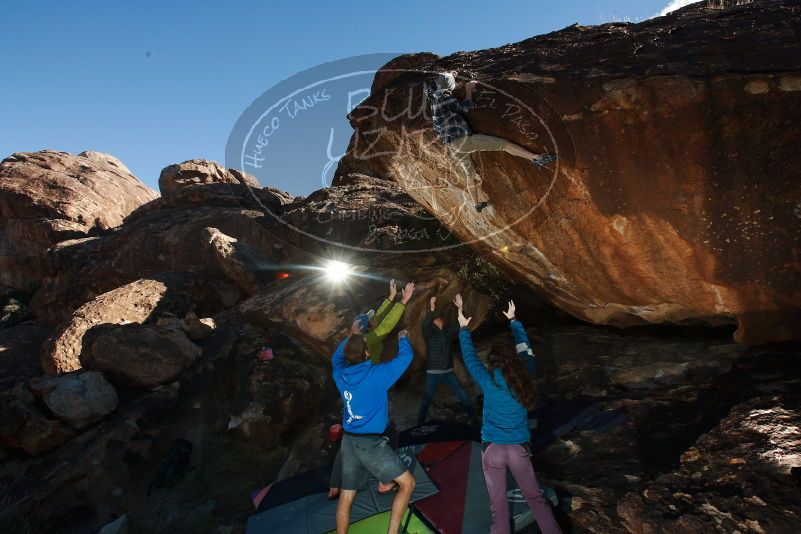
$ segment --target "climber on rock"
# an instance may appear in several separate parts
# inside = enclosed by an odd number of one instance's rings
[[[534,372],[535,361],[528,337],[522,324],[516,319],[514,302],[510,301],[505,316],[509,319],[514,341],[506,340],[495,342],[488,353],[486,365],[480,361],[474,347],[468,325],[471,319],[464,316],[462,298],[458,293],[453,301],[458,310],[458,319],[461,330],[459,336],[464,361],[468,371],[484,393],[482,436],[483,447],[482,464],[490,500],[492,519],[491,534],[505,534],[510,532],[509,509],[507,498],[507,467],[511,472],[543,534],[562,533],[539,487],[531,462],[530,435],[527,412],[534,406],[534,388],[530,376]]]
[[[388,491],[398,486],[392,504],[388,533],[394,534],[398,532],[401,518],[407,507],[415,486],[415,478],[389,444],[388,438],[384,435],[388,426],[388,391],[407,369],[413,358],[413,353],[406,329],[398,333],[398,355],[387,363],[376,364],[372,362],[365,337],[357,333],[351,335],[341,343],[332,357],[333,377],[344,403],[343,420],[344,433],[341,446],[342,484],[336,515],[337,534],[345,534],[348,530],[351,510],[358,490],[366,484],[368,472],[380,482],[379,491]],[[404,291],[404,297],[410,297],[414,286],[410,283]]]
[[[401,301],[391,306],[397,294],[396,281],[392,279],[389,285],[389,296],[384,301],[375,314],[369,312],[356,316],[351,327],[351,335],[359,335],[364,338],[371,363],[380,364],[384,347],[384,339],[394,329],[404,313],[406,305],[414,292],[415,284],[411,282],[407,284],[402,292]],[[339,495],[342,477],[342,453],[340,448],[335,458],[329,483],[328,499],[334,499]],[[367,330],[371,322],[378,325],[368,332]],[[394,425],[390,422],[393,430]]]
[[[465,86],[466,100],[458,100],[452,93],[456,86],[455,71],[440,73],[434,81],[426,82],[425,93],[431,108],[433,127],[440,140],[447,145],[451,155],[462,168],[466,176],[467,184],[467,192],[475,206],[476,211],[480,212],[489,206],[488,198],[481,187],[481,178],[477,173],[471,158],[471,153],[483,151],[501,151],[529,160],[534,164],[541,167],[555,160],[556,156],[548,153],[538,154],[503,138],[473,132],[464,114],[474,106],[472,99],[476,81],[470,81]]]
[[[430,297],[430,309],[422,324],[422,334],[426,344],[427,362],[427,369],[424,393],[418,415],[418,424],[424,424],[430,403],[439,385],[446,385],[457,396],[472,422],[476,421],[476,414],[470,399],[462,387],[453,370],[453,361],[452,344],[459,336],[459,325],[450,325],[446,327],[444,320],[436,311],[436,305],[437,297]]]

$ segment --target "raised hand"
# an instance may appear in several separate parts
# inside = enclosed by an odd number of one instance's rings
[[[463,310],[460,306],[458,312],[458,320],[460,327],[467,327],[472,318],[473,317],[470,317],[466,318],[464,315]]]
[[[408,330],[404,329],[398,332],[398,338],[399,340],[403,338],[408,337]]]
[[[402,294],[402,303],[405,305],[410,299],[413,293],[416,285],[412,282],[408,282],[404,288]]]
[[[514,302],[510,300],[508,303],[508,310],[503,312],[506,317],[510,320],[516,319],[515,318],[515,312],[516,308]]]
[[[460,310],[463,308],[463,300],[460,294],[458,293],[457,293],[453,300],[454,305]]]
[[[432,296],[430,299],[430,307],[431,311],[435,311],[437,298],[436,296]]]
[[[395,297],[397,293],[397,288],[396,283],[394,279],[392,279],[389,284],[389,300],[394,300]]]

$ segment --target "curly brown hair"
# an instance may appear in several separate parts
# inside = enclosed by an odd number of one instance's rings
[[[514,396],[522,406],[528,410],[533,409],[535,398],[534,385],[523,360],[518,354],[513,344],[506,340],[499,340],[492,344],[487,361],[491,375],[494,379],[494,370],[499,369]]]

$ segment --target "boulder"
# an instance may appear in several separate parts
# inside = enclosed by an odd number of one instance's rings
[[[42,351],[42,366],[46,373],[53,374],[81,369],[82,354],[84,350],[84,338],[88,331],[97,325],[110,324],[142,323],[150,317],[167,291],[167,285],[161,281],[141,279],[99,296],[74,312],[71,318],[60,325],[46,343]]]
[[[199,341],[205,339],[211,335],[216,328],[216,321],[212,318],[199,318],[195,312],[189,311],[184,319],[168,314],[161,317],[154,324],[163,329],[176,331],[185,333],[190,340],[195,341]]]
[[[98,325],[154,322],[163,314],[183,316],[202,299],[193,297],[192,278],[179,273],[163,273],[151,279],[140,279],[98,296],[82,306],[58,326],[42,348],[41,355],[42,366],[46,373],[51,374],[81,369],[83,357],[90,344],[91,330]]]
[[[330,379],[327,361],[279,329],[271,328],[263,329],[250,326],[243,331],[234,357],[239,369],[236,375],[236,387],[227,428],[232,435],[257,443],[266,449],[274,447],[284,439],[284,435],[292,426],[304,421],[325,401],[333,403],[338,395]],[[272,349],[274,356],[272,360],[262,362],[257,355],[265,345]]]
[[[100,327],[94,337],[89,355],[85,360],[88,368],[99,370],[111,383],[120,388],[149,388],[173,381],[200,357],[202,351],[189,340],[183,332],[164,329],[148,325],[128,324],[124,325]]]
[[[61,241],[102,233],[121,224],[124,218],[136,208],[156,198],[157,194],[147,187],[114,157],[96,152],[84,152],[76,156],[65,152],[45,150],[37,152],[13,154],[0,163],[0,239],[5,244],[0,250],[0,284],[19,290],[31,290],[40,284],[44,276],[51,274],[53,270],[46,254],[47,248]]]
[[[746,349],[725,339],[712,337],[701,342],[693,342],[689,339],[641,335],[633,339],[626,339],[620,332],[608,331],[588,331],[586,326],[561,327],[558,332],[549,331],[542,335],[537,328],[529,330],[534,340],[546,335],[548,355],[558,364],[551,367],[547,385],[542,386],[552,395],[570,396],[583,394],[592,396],[602,390],[624,392],[636,395],[649,395],[666,388],[703,384],[713,376],[719,376],[729,372],[736,361],[748,354]],[[583,349],[589,339],[593,340],[591,345]]]
[[[710,494],[710,502],[720,510],[745,511],[747,503],[737,502],[751,495],[751,476],[731,465],[738,478],[729,485],[725,463],[734,458],[774,457],[789,465],[799,440],[792,430],[796,409],[790,399],[753,404],[743,411],[736,407],[748,399],[770,397],[796,391],[801,375],[797,348],[750,348],[734,342],[726,329],[715,334],[706,329],[630,329],[625,331],[588,325],[526,328],[537,359],[535,391],[540,402],[539,425],[534,431],[537,478],[555,489],[574,532],[611,533],[733,532],[737,530],[709,522],[708,529],[683,528],[687,523],[673,523],[683,512],[677,501],[662,497],[677,492]],[[757,494],[768,503],[761,513],[748,518],[759,520],[765,532],[790,532],[789,528],[766,528],[760,517],[781,517],[794,498],[763,487]],[[760,425],[769,423],[760,439],[724,421],[739,411]],[[477,340],[478,355],[483,358],[492,340],[480,335]],[[764,481],[767,486],[792,483],[778,472]],[[694,448],[700,452],[700,461],[688,465],[683,458]],[[568,420],[577,413],[576,406],[589,410],[571,422],[583,430],[572,430]],[[548,445],[547,433],[564,424],[558,431],[559,438]],[[671,485],[671,475],[679,469],[684,482]],[[607,423],[586,425],[597,416]],[[762,467],[756,467],[753,478],[762,477]],[[529,317],[519,315],[524,324],[530,325]],[[704,500],[700,496],[694,498],[702,509]],[[737,442],[743,444],[736,451],[729,448]],[[773,446],[764,439],[773,435]],[[647,500],[653,494],[659,503]],[[616,416],[624,418],[611,425]],[[767,500],[762,493],[775,495]],[[741,532],[759,532],[742,528]]]
[[[801,120],[797,80],[801,72],[801,44],[786,27],[801,28],[801,11],[793,0],[756,0],[748,2],[700,3],[639,24],[615,23],[587,27],[579,25],[497,48],[411,63],[413,68],[375,84],[371,95],[348,115],[355,133],[333,181],[357,172],[394,181],[466,244],[573,316],[594,323],[624,327],[652,323],[737,325],[736,339],[749,345],[801,337],[801,278],[797,260],[801,243],[799,212],[801,159],[793,126]],[[423,91],[423,83],[446,69],[478,81],[468,121],[475,132],[503,138],[536,153],[553,152],[559,160],[543,168],[504,152],[483,152],[472,157],[492,208],[478,214],[466,192],[466,176],[434,134]]]
[[[199,299],[198,316],[211,316],[239,300],[232,292],[243,292],[231,284],[230,279],[251,291],[283,272],[300,273],[323,264],[326,258],[336,257],[370,268],[378,264],[409,270],[459,262],[475,255],[472,251],[462,248],[447,229],[414,201],[397,184],[356,174],[340,178],[340,184],[289,203],[279,195],[238,185],[214,184],[188,186],[148,204],[129,216],[121,227],[112,235],[65,242],[53,247],[52,254],[61,268],[33,297],[29,307],[37,320],[54,326],[92,298],[138,279],[169,271],[191,272],[210,293],[208,298]],[[227,238],[211,242],[207,228],[217,230]]]
[[[455,323],[456,319],[452,300],[456,293],[461,293],[465,301],[465,307],[472,317],[471,328],[477,328],[487,316],[491,305],[490,298],[474,289],[450,269],[416,270],[410,268],[396,271],[375,269],[362,274],[383,280],[379,281],[356,275],[346,286],[334,287],[322,276],[309,275],[277,281],[267,286],[259,293],[241,303],[238,310],[247,321],[265,327],[276,327],[316,348],[319,353],[329,359],[338,344],[348,333],[355,316],[372,308],[376,310],[387,296],[387,281],[392,278],[398,279],[399,293],[406,281],[415,280],[416,289],[396,330],[407,329],[416,354],[425,355],[425,347],[420,328],[422,321],[429,309],[429,298],[438,296],[437,308],[449,323]],[[386,339],[384,356],[387,360],[397,354],[397,345],[394,333]],[[424,365],[424,357],[416,358],[415,367]],[[354,307],[354,302],[362,303],[362,309]]]
[[[94,371],[88,372],[74,372],[54,377],[44,377],[32,380],[30,387],[33,392],[42,399],[47,408],[59,419],[77,429],[81,429],[104,418],[108,414],[117,408],[118,398],[116,391],[106,380],[101,373]]]
[[[314,256],[320,258],[343,257],[370,266],[385,264],[401,266],[433,267],[463,260],[469,251],[461,250],[458,242],[450,231],[396,184],[363,174],[353,173],[338,177],[335,186],[316,191],[308,196],[285,206],[280,212],[281,224],[276,225],[274,231],[286,245],[292,247],[291,254],[298,258]]]
[[[10,449],[21,449],[31,455],[36,456],[60,446],[75,435],[74,431],[67,425],[57,419],[51,418],[38,406],[34,397],[24,384],[19,384],[11,390],[0,394],[0,445]]]
[[[227,184],[212,183],[187,185],[138,208],[130,217],[137,218],[152,212],[168,208],[175,208],[186,209],[204,206],[229,207],[267,208],[278,212],[283,205],[293,202],[295,198],[290,194],[272,187],[258,188],[237,184]]]
[[[30,309],[38,320],[50,325],[58,324],[76,309],[96,296],[141,278],[154,276],[161,272],[176,271],[192,273],[200,283],[199,289],[207,292],[206,298],[199,299],[198,313],[208,317],[222,309],[232,291],[238,292],[203,241],[202,232],[207,227],[215,228],[245,244],[258,248],[268,256],[279,260],[283,257],[276,245],[276,238],[261,224],[265,217],[262,206],[244,186],[230,186],[222,184],[188,186],[179,190],[187,194],[163,197],[132,214],[114,235],[62,243],[53,248],[51,255],[59,268],[56,275],[48,279],[31,300]],[[276,208],[279,204],[264,204]],[[143,249],[151,252],[143,255]]]
[[[453,308],[449,301],[460,291],[475,312],[472,327],[477,327],[487,315],[491,301],[456,272],[476,256],[471,250],[461,247],[450,232],[404,192],[397,184],[360,174],[350,174],[339,178],[335,186],[316,192],[283,207],[280,215],[282,223],[272,227],[291,263],[286,267],[288,277],[270,283],[238,307],[240,313],[256,324],[273,327],[280,325],[328,357],[348,330],[355,315],[370,308],[378,309],[387,294],[388,280],[396,278],[400,290],[407,281],[417,282],[417,289],[398,327],[410,329],[412,343],[417,353],[422,353],[424,348],[419,326],[428,309],[428,299],[437,294],[441,312]],[[328,258],[352,263],[355,274],[343,285],[332,284],[320,269],[325,268]],[[384,357],[389,358],[397,352],[396,343],[386,342]],[[425,364],[420,358],[414,365]],[[451,314],[448,319],[455,321],[455,315]]]
[[[255,188],[261,188],[257,179],[250,174],[234,169],[226,169],[216,162],[200,159],[192,159],[179,164],[169,165],[162,170],[159,179],[159,188],[162,195],[166,196],[183,187],[200,184],[231,184],[244,185]]]
[[[185,327],[185,331],[190,340],[197,341],[208,338],[216,328],[216,321],[212,318],[200,318],[193,312],[189,312],[184,319]]]
[[[331,287],[321,280],[313,277],[292,277],[286,280],[278,281],[265,287],[263,291],[244,301],[236,308],[247,322],[267,328],[280,328],[314,346],[317,352],[323,354],[330,352],[341,337],[345,335],[354,314],[345,301],[332,298]]]
[[[210,250],[210,256],[214,258],[227,277],[237,284],[246,294],[252,295],[258,292],[263,283],[274,278],[274,269],[270,269],[270,262],[259,250],[244,243],[239,243],[237,239],[226,235],[215,228],[205,228],[201,233],[203,244]]]
[[[796,470],[801,467],[801,399],[790,394],[755,398],[736,406],[714,430],[703,436],[681,456],[681,466],[675,471],[661,475],[641,491],[627,494],[616,507],[624,520],[626,529],[633,534],[664,532],[710,533],[749,532],[793,532],[798,530],[801,513],[801,491]]]

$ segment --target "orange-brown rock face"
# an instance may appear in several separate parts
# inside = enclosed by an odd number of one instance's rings
[[[797,127],[801,119],[801,5],[783,0],[712,9],[702,2],[673,14],[638,24],[617,23],[594,27],[576,26],[508,46],[432,60],[424,54],[410,71],[384,76],[369,98],[350,114],[356,131],[337,175],[358,172],[395,181],[465,242],[482,252],[491,252],[494,262],[572,315],[594,323],[624,326],[646,323],[738,324],[736,339],[751,344],[801,337],[801,155]],[[438,72],[456,69],[461,80],[478,80],[468,118],[473,131],[506,139],[537,153],[547,151],[558,155],[557,162],[540,169],[525,159],[500,152],[484,152],[471,156],[492,209],[478,213],[465,193],[466,176],[434,133],[422,86]],[[465,97],[461,82],[454,94]]]

